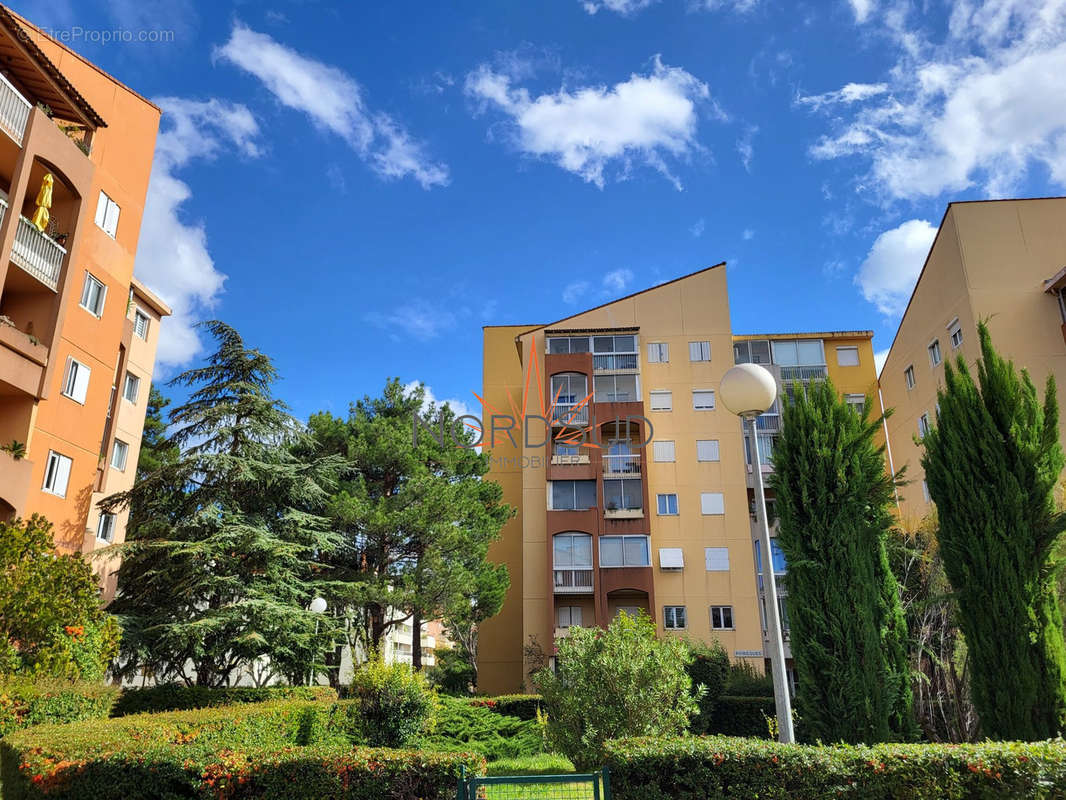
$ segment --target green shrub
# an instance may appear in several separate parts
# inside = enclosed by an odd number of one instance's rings
[[[173,684],[166,684],[150,687],[125,689],[112,711],[112,716],[118,717],[139,713],[156,713],[181,710],[189,710],[247,703],[257,703],[275,700],[300,700],[326,702],[337,700],[337,691],[327,686],[286,686],[214,688]]]
[[[107,717],[121,691],[116,687],[93,683],[73,684],[62,682],[33,682],[23,678],[0,683],[0,738],[27,726],[51,723],[56,724]]]
[[[763,672],[748,661],[739,661],[731,664],[722,695],[730,696],[757,697],[773,696],[774,692],[773,680],[771,675]]]
[[[405,747],[432,728],[437,698],[422,674],[412,670],[410,666],[402,663],[386,664],[379,658],[368,661],[356,671],[351,686],[350,697],[354,701],[348,708],[347,718],[349,735],[354,739],[376,747]]]
[[[434,653],[435,665],[426,671],[427,679],[442,694],[461,696],[470,694],[471,687],[476,677],[476,671],[469,659],[462,650],[450,648],[439,648]]]
[[[543,700],[542,695],[534,694],[513,694],[490,697],[479,697],[473,698],[468,701],[472,705],[485,707],[497,713],[517,717],[522,720],[536,720],[538,711],[542,710]]]
[[[552,749],[569,757],[579,770],[595,768],[602,762],[604,741],[625,736],[680,734],[688,729],[690,717],[697,712],[699,695],[694,696],[687,668],[690,657],[688,648],[682,640],[657,638],[654,622],[643,613],[637,619],[623,613],[612,621],[606,630],[595,628],[572,628],[569,636],[558,641],[557,671],[542,669],[534,673],[533,682],[541,692],[548,719],[547,732]]]
[[[718,642],[709,645],[701,642],[689,642],[691,660],[688,666],[688,673],[691,679],[694,693],[701,686],[705,689],[699,699],[699,713],[691,719],[690,729],[695,733],[705,733],[710,731],[713,712],[717,699],[723,692],[726,681],[730,673],[730,658],[724,647]]]
[[[766,717],[776,718],[775,697],[739,697],[722,695],[716,702],[706,733],[730,736],[769,738],[769,730]]]
[[[539,723],[521,719],[494,711],[485,705],[449,697],[441,697],[433,733],[422,740],[421,745],[427,749],[445,751],[471,751],[482,755],[490,762],[502,759],[513,759],[538,755],[544,751],[544,735]]]
[[[716,800],[724,798],[758,798],[770,800],[814,800],[843,796],[874,800],[1023,800],[1066,797],[1066,744],[1061,740],[1033,743],[994,742],[964,745],[914,744],[882,744],[871,746],[810,746],[723,737],[633,739],[608,742],[606,749],[613,796],[618,800]]]
[[[443,800],[453,798],[461,767],[471,774],[484,774],[485,759],[472,754],[448,754],[353,748],[335,722],[335,708],[323,703],[286,701],[89,721],[65,726],[42,726],[17,732],[0,742],[0,775],[6,800],[37,800],[44,797],[65,800],[156,800],[160,798],[269,798],[277,800],[367,800],[373,798]]]

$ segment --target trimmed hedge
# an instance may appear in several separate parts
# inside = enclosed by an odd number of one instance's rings
[[[767,739],[771,738],[766,717],[776,718],[775,698],[769,697],[723,696],[715,700],[706,733],[728,736],[753,737]]]
[[[151,687],[125,689],[112,710],[112,716],[119,717],[139,713],[152,713],[209,708],[237,704],[285,700],[297,700],[327,702],[334,702],[338,699],[337,691],[327,686],[306,687],[302,686],[234,687],[214,688],[176,684],[165,684]]]
[[[535,720],[522,720],[516,717],[496,712],[483,705],[468,702],[462,699],[444,696],[440,698],[435,728],[431,734],[423,738],[420,747],[430,750],[443,751],[470,751],[482,755],[490,762],[505,759],[521,758],[541,754],[546,749],[542,729]]]
[[[542,697],[538,694],[513,694],[490,697],[475,697],[468,700],[469,704],[485,707],[500,714],[516,717],[522,720],[536,720],[537,712],[542,706]]]
[[[71,684],[66,682],[46,683],[14,680],[0,683],[0,738],[26,727],[43,724],[57,724],[108,717],[121,691],[116,687],[92,683]]]
[[[702,737],[628,739],[606,743],[613,796],[618,800],[714,800],[755,796],[763,800],[815,800],[842,796],[874,800],[1021,800],[1066,798],[1066,744],[1061,739],[1034,743],[994,742],[967,745],[885,744],[870,746],[821,746],[783,745],[775,742],[714,736]]]
[[[337,707],[321,703],[289,701],[125,717],[63,726],[42,726],[17,732],[0,742],[0,775],[6,800],[37,800],[41,798],[112,800],[155,800],[159,798],[269,798],[280,800],[368,800],[387,797],[391,800],[451,800],[462,767],[470,774],[484,774],[485,759],[470,753],[432,753],[352,747],[341,728],[332,724]]]

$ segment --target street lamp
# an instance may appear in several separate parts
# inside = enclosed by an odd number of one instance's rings
[[[327,605],[327,601],[320,596],[316,596],[312,600],[308,608],[310,612],[316,615],[315,640],[317,647],[317,641],[319,630],[319,621],[318,616],[325,612]],[[314,682],[315,672],[313,665],[308,680],[309,687]]]
[[[782,743],[794,743],[794,736],[776,584],[772,560],[771,544],[764,492],[764,487],[757,435],[756,418],[771,407],[777,396],[777,384],[772,374],[761,366],[749,363],[736,366],[727,371],[720,382],[719,393],[723,405],[730,411],[743,419],[750,436],[751,444],[757,513],[763,562],[764,585],[766,589],[766,612],[769,644],[779,736]]]

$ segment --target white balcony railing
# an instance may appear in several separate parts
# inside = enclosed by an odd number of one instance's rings
[[[0,75],[0,128],[20,146],[22,145],[25,131],[32,108],[32,104],[18,92],[15,88],[7,79]]]
[[[638,475],[640,472],[640,454],[604,454],[603,460],[604,473],[610,475]]]
[[[553,424],[557,424],[571,426],[584,426],[588,424],[589,416],[588,403],[579,407],[577,404],[558,404],[552,410],[552,420]]]
[[[780,366],[780,380],[790,382],[795,380],[804,381],[817,380],[824,379],[827,375],[827,370],[826,366],[789,366],[784,365]]]
[[[636,353],[594,354],[593,361],[594,370],[599,371],[628,370],[636,370],[638,366]]]
[[[53,290],[57,289],[59,278],[66,253],[65,249],[39,230],[25,217],[20,216],[11,253],[11,261]]]
[[[554,591],[558,593],[590,593],[593,588],[593,574],[591,568],[578,568],[574,569],[554,569]]]

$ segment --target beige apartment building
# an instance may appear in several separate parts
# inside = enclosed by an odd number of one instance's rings
[[[41,514],[54,524],[57,546],[66,551],[90,551],[124,539],[125,515],[101,515],[94,504],[104,495],[130,487],[135,474],[161,319],[170,313],[168,307],[132,276],[160,113],[157,107],[6,8],[0,5],[0,448],[0,518]]]
[[[489,556],[508,565],[512,584],[501,613],[484,624],[479,643],[479,690],[490,693],[518,691],[526,679],[523,648],[533,640],[550,656],[556,640],[575,626],[605,626],[617,613],[644,611],[654,619],[661,634],[720,641],[733,658],[764,665],[761,579],[757,573],[750,452],[739,419],[717,404],[716,391],[722,375],[737,362],[765,363],[786,390],[796,380],[806,382],[829,375],[856,405],[876,387],[870,331],[733,336],[724,265],[719,265],[545,325],[492,326],[484,328],[484,444],[491,458],[489,478],[502,484],[505,501],[518,509]],[[777,405],[759,421],[759,451],[768,459],[781,424]],[[785,567],[777,549],[769,560],[779,572]]]
[[[906,468],[907,484],[898,491],[900,515],[906,525],[915,525],[932,509],[921,465],[920,437],[936,421],[938,389],[943,387],[944,362],[961,355],[972,369],[980,353],[976,327],[979,320],[986,320],[997,349],[1029,372],[1041,392],[1047,375],[1054,375],[1061,392],[1066,383],[1066,251],[1066,197],[951,203],[947,209],[879,377],[883,406],[895,410],[887,423],[892,468]],[[1066,418],[1060,417],[1060,437],[1066,433]]]

